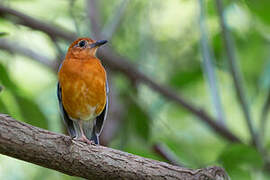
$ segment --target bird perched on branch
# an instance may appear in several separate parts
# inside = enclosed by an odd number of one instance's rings
[[[58,75],[59,80],[58,85],[57,92],[60,110],[69,133],[71,137],[85,142],[89,144],[94,143],[99,145],[99,134],[101,133],[104,122],[105,121],[108,108],[108,86],[106,72],[100,61],[96,56],[96,52],[99,47],[108,42],[105,40],[96,41],[89,38],[79,38],[71,44],[64,60],[59,68]]]

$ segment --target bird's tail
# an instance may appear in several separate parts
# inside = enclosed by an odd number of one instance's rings
[[[91,140],[95,142],[95,144],[99,144],[99,138],[94,129],[94,124],[95,120],[92,120],[88,121],[82,121],[82,128],[83,132],[89,141],[90,140]],[[81,130],[80,129],[78,121],[73,121],[74,127],[75,127],[76,135],[77,138],[82,136]]]
[[[91,140],[95,142],[95,144],[98,144],[99,146],[99,136],[94,132],[96,131],[92,131]]]

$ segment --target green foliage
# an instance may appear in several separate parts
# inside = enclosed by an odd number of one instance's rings
[[[251,174],[253,170],[260,169],[263,167],[263,161],[262,157],[259,152],[258,153],[254,147],[253,147],[241,144],[232,144],[227,146],[219,156],[219,160],[228,173],[232,179],[251,179]]]
[[[202,72],[200,68],[201,67],[193,67],[195,68],[191,68],[185,71],[180,71],[176,72],[171,76],[170,83],[173,87],[179,88],[187,86],[187,85],[195,83],[201,80],[202,80]]]
[[[0,82],[4,85],[5,89],[5,90],[10,91],[16,100],[18,106],[23,118],[22,120],[30,124],[43,128],[48,128],[48,124],[47,119],[45,115],[41,110],[40,108],[34,100],[22,95],[23,94],[21,89],[13,82],[9,76],[9,75],[5,68],[1,63],[0,66]],[[4,103],[0,101],[0,112],[3,113],[8,113],[8,108]]]
[[[122,74],[109,72],[110,80],[113,85],[114,92],[119,95],[117,100],[122,103],[124,115],[116,137],[112,143],[113,147],[139,155],[155,159],[162,160],[151,148],[153,142],[161,142],[167,145],[177,156],[179,160],[190,167],[195,168],[221,163],[228,172],[232,179],[269,179],[263,168],[264,161],[259,153],[251,146],[236,144],[231,144],[218,136],[192,114],[144,85],[135,83],[131,85],[129,78]],[[200,29],[198,23],[199,10],[197,1],[183,0],[161,1],[153,1],[137,0],[128,2],[127,8],[109,44],[118,53],[129,58],[137,68],[160,84],[176,89],[186,99],[216,118],[215,110],[211,101],[211,95],[205,80],[201,62],[202,58],[200,43]],[[270,0],[265,0],[224,0],[224,14],[235,45],[237,59],[244,81],[245,88],[253,118],[258,120],[270,86],[270,48],[269,44],[270,24]],[[39,127],[51,129],[60,129],[61,123],[58,112],[56,92],[56,74],[50,73],[31,59],[15,53],[9,54],[0,48],[0,85],[3,89],[0,93],[0,112],[9,114],[18,119]],[[216,61],[214,63],[222,104],[227,119],[226,123],[231,130],[246,143],[250,137],[238,103],[232,83],[231,75],[227,65],[227,57],[215,1],[205,0],[206,16],[206,25],[209,32],[209,41]],[[8,2],[8,6],[49,24],[56,24],[58,28],[63,27],[75,33],[74,20],[69,11],[72,7],[80,29],[80,35],[90,35],[90,23],[85,10],[85,1],[76,1],[73,8],[68,1],[58,1],[52,2],[40,0],[14,0]],[[0,36],[19,44],[54,60],[59,55],[54,44],[58,43],[66,51],[69,42],[58,39],[52,40],[44,33],[19,25],[14,25],[12,21],[1,15],[0,20],[1,31]],[[34,166],[19,166],[21,162],[9,160],[2,160],[0,155],[1,179],[67,179],[72,177],[63,176],[58,173]],[[98,0],[101,21],[100,28],[109,27],[123,1],[117,0],[106,1]],[[264,142],[269,152],[270,124],[268,123]],[[108,30],[102,29],[103,33]],[[258,125],[257,121],[253,123]]]
[[[126,115],[124,119],[126,119],[125,126],[126,129],[132,130],[136,136],[143,140],[143,141],[147,141],[149,139],[150,133],[150,128],[151,120],[149,114],[146,112],[135,98],[135,96],[130,93],[124,95],[126,104],[127,104],[126,109],[127,110],[125,114]],[[133,90],[131,90],[132,94],[136,94],[136,92],[133,88]],[[128,133],[130,133],[130,131],[125,132]],[[123,136],[127,136],[126,134]]]
[[[12,82],[4,65],[0,64],[0,76],[1,80],[0,78],[2,84],[8,89],[16,93],[18,91],[18,87]]]
[[[218,65],[221,64],[223,56],[222,56],[224,52],[224,49],[222,39],[221,32],[218,33],[214,35],[213,34],[212,41],[213,47],[215,59],[218,62],[216,62]]]
[[[20,110],[24,118],[24,120],[25,122],[35,126],[43,128],[48,129],[48,124],[47,119],[45,115],[41,110],[37,103],[31,99],[28,98],[23,96],[17,95],[16,96],[17,102],[20,108]]]
[[[261,1],[253,0],[245,0],[246,2],[246,3],[252,12],[254,14],[261,20],[265,23],[268,23],[266,24],[270,25],[270,12],[269,14],[270,8],[270,1],[268,0],[259,0]]]
[[[0,38],[7,36],[9,34],[6,32],[0,32]]]
[[[149,139],[150,131],[150,121],[151,121],[149,116],[145,110],[135,102],[134,102],[130,104],[128,108],[128,114],[127,112],[128,117],[127,117],[129,122],[131,122],[131,124],[137,135],[141,137],[141,138],[145,140]]]
[[[0,112],[6,114],[8,113],[8,110],[5,104],[1,101],[0,102]],[[0,93],[1,93],[1,92],[0,91]]]

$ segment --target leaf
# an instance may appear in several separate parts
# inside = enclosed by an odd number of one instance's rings
[[[251,11],[253,13],[261,20],[265,23],[270,24],[270,12],[269,14],[270,8],[270,1],[268,0],[259,0],[261,1],[255,0],[246,0],[246,3],[247,5]]]
[[[150,130],[150,118],[146,111],[134,101],[131,101],[129,106],[128,109],[128,114],[127,112],[128,117],[127,117],[129,121],[136,133],[138,135],[142,138],[146,140],[149,138]]]
[[[31,124],[31,125],[46,129],[48,129],[48,122],[45,115],[43,113],[40,109],[40,108],[34,101],[30,99],[20,95],[16,95],[16,99],[17,101],[25,122]]]
[[[6,32],[0,32],[0,38],[6,36],[10,34]]]
[[[7,114],[8,112],[8,110],[5,104],[0,100],[0,113]]]
[[[263,160],[260,154],[256,150],[256,149],[250,146],[245,145],[241,144],[233,144],[228,147],[226,147],[219,157],[219,160],[227,170],[232,170],[236,168],[238,168],[236,169],[244,167],[247,168],[262,168],[263,166]]]
[[[1,63],[0,65],[0,81],[15,97],[17,102],[20,109],[20,111],[23,116],[23,120],[28,123],[32,125],[47,129],[48,127],[48,123],[46,117],[40,109],[40,107],[32,100],[27,97],[22,96],[21,94],[21,90],[17,86],[10,78],[8,73],[5,68]]]
[[[164,159],[154,152],[152,151],[151,147],[147,146],[144,142],[140,142],[138,147],[138,143],[136,144],[129,144],[126,148],[125,146],[124,151],[134,154],[147,158],[156,159],[154,160],[164,161]]]
[[[206,10],[208,16],[216,17],[217,15],[217,10],[216,3],[211,1],[205,1],[206,3],[206,8],[205,6]],[[222,1],[224,8],[225,9],[233,3],[230,1]]]
[[[251,27],[250,30],[243,35],[239,34],[240,33],[235,34],[235,41],[238,48],[239,56],[239,64],[241,69],[243,73],[243,77],[245,77],[246,83],[253,88],[257,90],[263,86],[254,86],[254,84],[257,84],[259,80],[263,80],[264,77],[260,76],[263,75],[267,75],[262,73],[263,69],[268,65],[266,63],[269,58],[269,49],[266,44],[263,35],[255,29],[257,27]]]
[[[225,167],[225,169],[229,176],[232,180],[251,180],[251,173],[249,171],[241,169],[242,168],[236,168],[228,170]]]
[[[182,87],[189,84],[193,83],[202,79],[203,75],[201,70],[199,66],[197,67],[191,68],[185,71],[179,71],[175,73],[171,76],[170,83],[173,87]]]
[[[220,163],[221,162],[231,178],[234,179],[243,179],[247,180],[251,179],[251,175],[252,171],[255,167],[259,169],[263,167],[263,160],[260,154],[256,150],[255,148],[247,145],[239,144],[232,144],[227,147],[225,147],[224,151],[220,154],[219,159]]]
[[[223,45],[221,32],[220,32],[216,34],[212,37],[212,48],[213,46],[214,57],[216,57],[215,59],[217,62],[216,63],[220,62],[218,63],[220,63],[223,51],[224,51]]]
[[[3,86],[10,90],[10,91],[15,92],[19,89],[18,88],[15,83],[13,83],[9,76],[8,71],[7,73],[6,69],[3,64],[0,63],[0,80]]]

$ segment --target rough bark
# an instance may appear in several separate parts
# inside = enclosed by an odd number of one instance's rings
[[[28,124],[17,121],[6,115],[0,114],[0,153],[45,167],[56,170],[69,175],[82,177],[89,179],[188,179],[226,179],[226,173],[221,167],[211,167],[194,170],[171,165],[166,163],[153,160],[141,157],[102,146],[88,145],[78,141],[72,140],[70,137],[52,132],[32,126]]]

